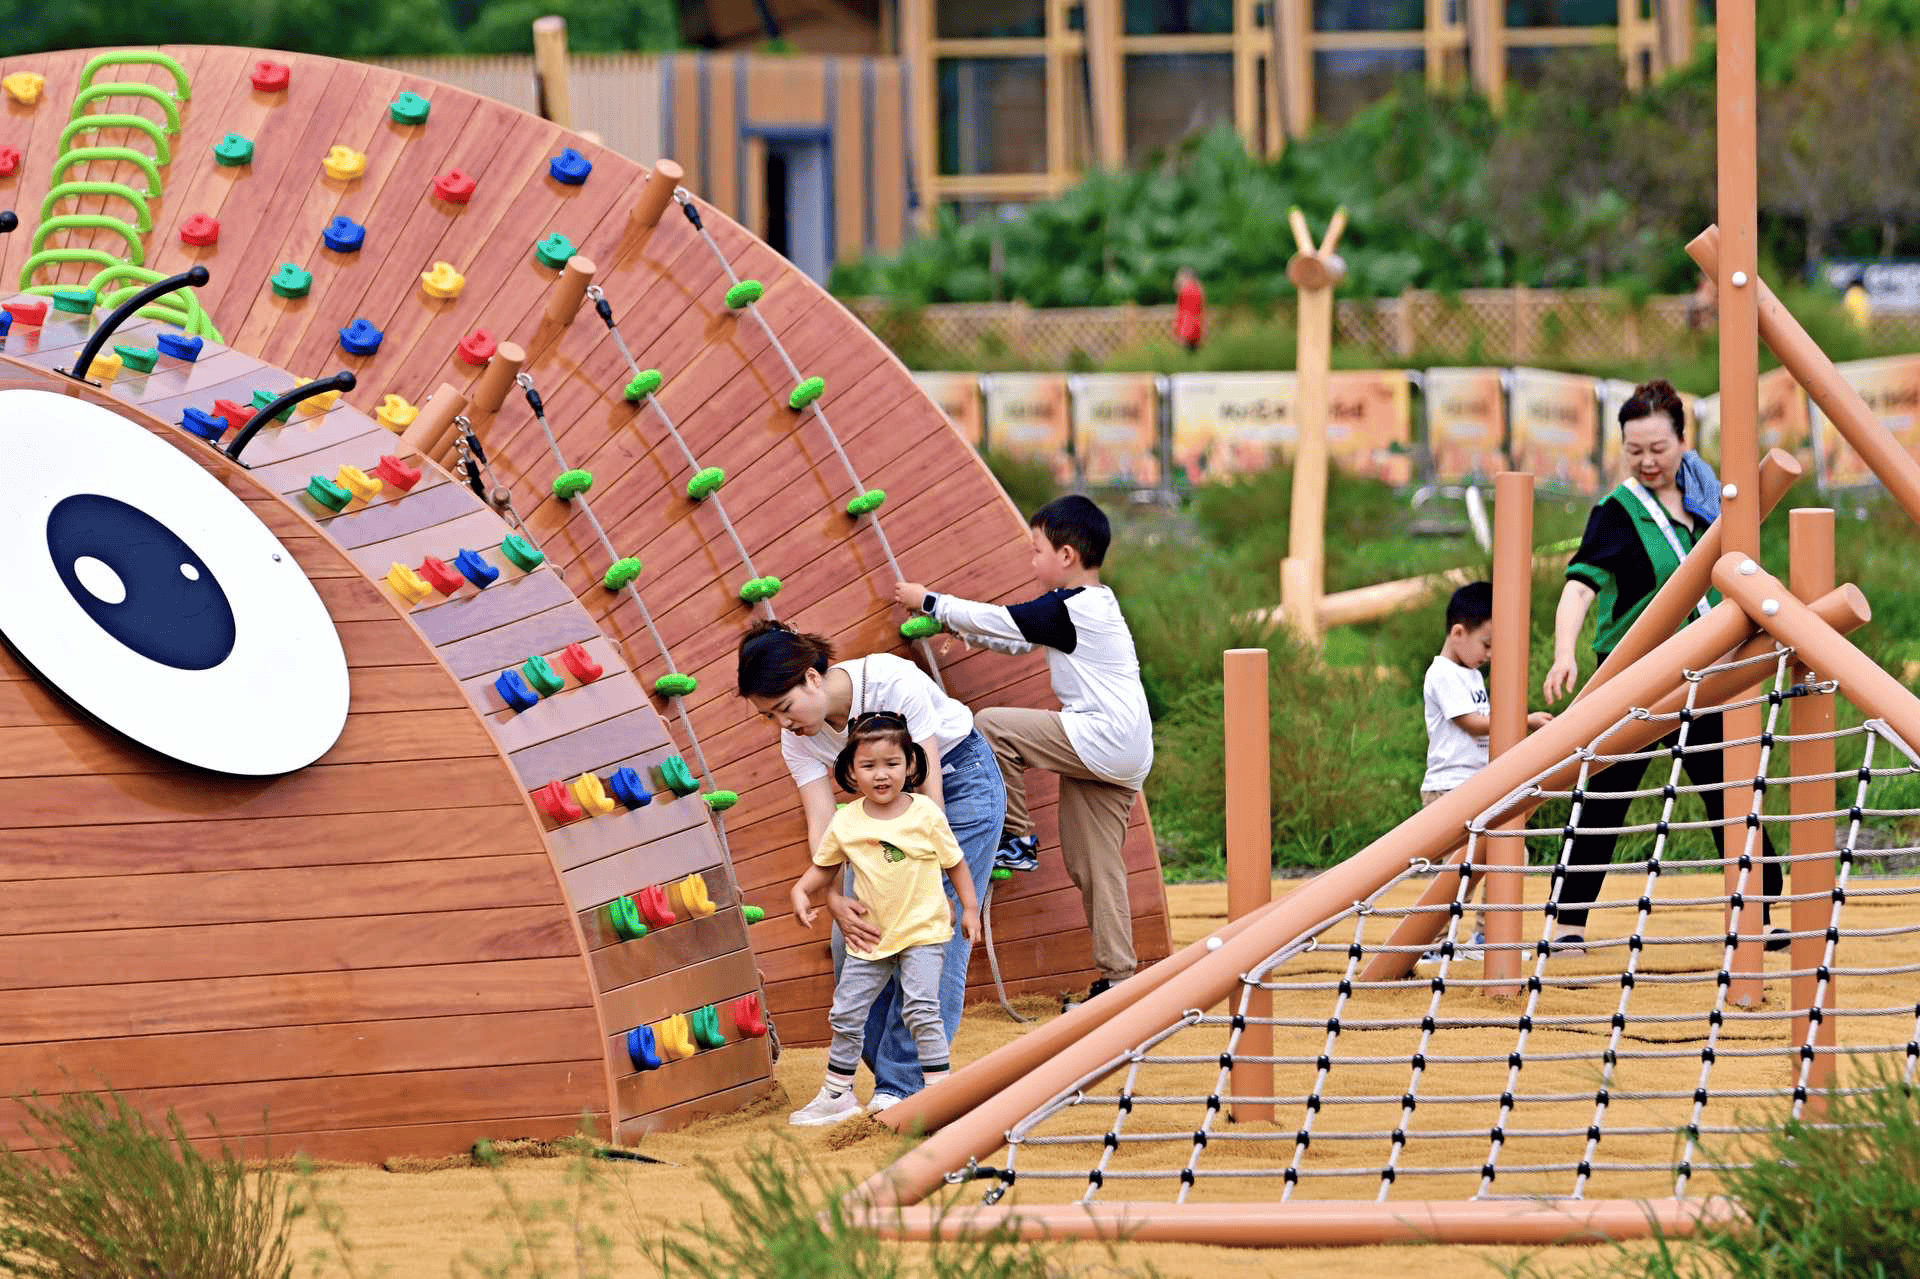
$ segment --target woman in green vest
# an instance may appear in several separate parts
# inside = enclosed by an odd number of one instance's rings
[[[1710,466],[1684,444],[1684,407],[1668,381],[1657,380],[1638,387],[1618,412],[1627,478],[1592,509],[1580,546],[1566,570],[1567,581],[1555,617],[1554,661],[1542,688],[1549,704],[1571,692],[1578,681],[1577,641],[1589,611],[1597,603],[1595,664],[1602,663],[1719,513],[1720,485]],[[1575,836],[1566,858],[1570,869],[1560,891],[1555,952],[1582,954],[1589,907],[1597,898],[1619,836],[1601,831],[1625,825],[1632,792],[1641,788],[1650,759],[1618,761],[1590,778],[1577,824],[1597,832]],[[1714,714],[1695,717],[1688,727],[1682,768],[1693,786],[1713,788],[1724,780],[1722,716]],[[1762,892],[1768,899],[1782,893],[1781,866],[1770,860],[1763,862]],[[1709,788],[1698,792],[1711,822],[1724,819],[1723,791]],[[1784,949],[1788,940],[1784,934],[1769,935],[1767,949]],[[1714,599],[1703,598],[1688,618],[1705,615]],[[1712,829],[1722,857],[1727,855],[1721,826]],[[1770,859],[1774,852],[1763,831],[1762,854]],[[1678,741],[1678,730],[1658,744],[1664,748]]]

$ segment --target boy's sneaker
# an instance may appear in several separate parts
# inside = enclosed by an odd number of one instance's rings
[[[897,1095],[881,1091],[875,1091],[865,1108],[867,1114],[877,1114],[901,1102],[904,1099]]]
[[[810,1103],[790,1115],[790,1124],[797,1126],[830,1126],[858,1116],[862,1113],[861,1105],[850,1090],[835,1094],[824,1086]]]
[[[1038,866],[1037,839],[1033,834],[1021,836],[1005,836],[995,854],[995,866],[1014,871],[1027,872],[1035,870]]]
[[[1454,959],[1467,960],[1479,960],[1483,958],[1484,930],[1477,928],[1470,943],[1455,943]],[[1440,962],[1441,950],[1437,947],[1423,953],[1418,962],[1424,964]]]
[[[1068,994],[1062,997],[1062,1008],[1063,1012],[1098,997],[1119,983],[1105,978],[1101,978],[1092,983],[1087,994],[1083,997]]]

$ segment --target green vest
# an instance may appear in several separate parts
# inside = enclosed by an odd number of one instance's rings
[[[1587,583],[1598,591],[1598,618],[1594,652],[1602,661],[1616,646],[1644,610],[1653,593],[1629,600],[1620,597],[1618,584],[1611,573],[1594,565],[1576,564],[1569,567],[1568,574]],[[1667,582],[1679,568],[1680,562],[1654,514],[1650,513],[1624,482],[1602,501],[1617,503],[1628,517],[1653,570],[1657,590]],[[1698,540],[1689,520],[1669,521],[1684,551],[1691,551]],[[1710,589],[1707,598],[1710,604],[1718,604],[1720,595]],[[1696,614],[1689,608],[1688,621]]]

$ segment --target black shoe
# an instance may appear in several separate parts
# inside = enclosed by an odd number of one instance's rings
[[[1062,1011],[1066,1011],[1097,998],[1119,982],[1101,978],[1092,983],[1087,994],[1083,997],[1068,995],[1062,996]]]
[[[1013,871],[1028,872],[1035,870],[1038,866],[1037,839],[1033,834],[1021,836],[1005,836],[995,854],[995,866]]]
[[[1764,947],[1767,952],[1774,952],[1785,951],[1789,949],[1793,940],[1788,930],[1781,928],[1773,928],[1768,930]]]

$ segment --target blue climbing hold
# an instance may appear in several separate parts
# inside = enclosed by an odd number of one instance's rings
[[[556,181],[566,185],[583,185],[592,171],[593,164],[574,148],[566,148],[549,160],[550,175]]]
[[[5,337],[10,330],[13,318],[10,312],[0,311],[0,337]]]
[[[373,355],[379,348],[385,334],[365,318],[356,318],[351,324],[339,331],[340,346],[350,354],[360,356]]]
[[[484,589],[498,579],[501,570],[486,561],[478,552],[470,549],[461,549],[455,557],[454,565],[476,588]]]
[[[628,809],[638,809],[651,803],[653,795],[646,787],[642,776],[633,767],[623,766],[606,778],[606,788],[619,804]]]
[[[499,675],[493,684],[503,700],[516,711],[523,712],[538,704],[540,698],[517,669],[510,668]]]
[[[659,1052],[651,1026],[641,1026],[628,1031],[627,1042],[629,1057],[635,1069],[641,1071],[656,1069],[663,1065],[663,1060]]]
[[[349,253],[358,251],[363,247],[366,231],[364,226],[345,216],[337,216],[331,220],[323,232],[323,240],[327,248],[336,252]]]
[[[196,361],[203,348],[203,339],[176,333],[162,333],[156,337],[156,345],[161,355],[189,362]]]
[[[189,407],[183,411],[181,426],[190,433],[209,442],[217,442],[229,427],[229,422],[225,417],[214,415],[197,408]]]

